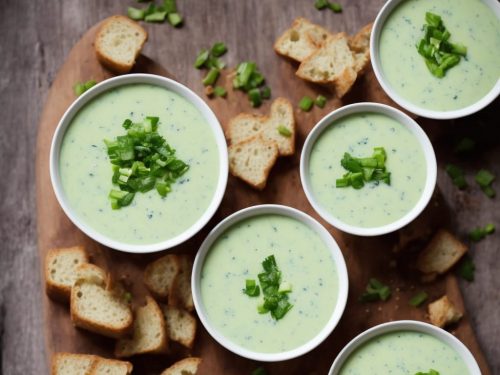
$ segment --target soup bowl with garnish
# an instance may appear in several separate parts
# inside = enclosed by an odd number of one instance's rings
[[[202,323],[212,337],[227,349],[241,356],[258,361],[281,361],[297,357],[315,348],[330,334],[337,324],[345,308],[348,291],[348,281],[346,265],[338,245],[326,229],[310,216],[296,209],[279,205],[261,205],[247,208],[237,212],[226,218],[213,229],[202,244],[195,259],[192,275],[192,288],[195,308]]]
[[[363,375],[368,374],[375,375],[398,374],[421,375],[481,375],[480,370],[476,361],[465,345],[454,336],[442,329],[423,322],[411,320],[401,320],[378,325],[363,332],[350,341],[344,349],[338,355],[329,371],[329,375]]]
[[[389,0],[383,7],[377,17],[373,27],[370,46],[371,59],[374,72],[383,89],[394,101],[407,110],[420,116],[437,119],[449,119],[463,117],[478,111],[493,101],[500,93],[500,10],[500,3],[496,0]]]
[[[364,236],[382,235],[399,229],[410,222],[421,213],[428,203],[435,188],[437,171],[436,160],[433,148],[426,134],[415,121],[401,111],[385,105],[374,103],[358,103],[343,107],[332,112],[318,122],[306,139],[301,156],[300,165],[300,175],[303,189],[310,203],[318,214],[329,223],[344,232]]]
[[[52,140],[50,156],[50,171],[52,184],[57,200],[70,220],[87,235],[103,245],[126,252],[143,253],[168,249],[185,241],[198,232],[210,219],[218,208],[225,191],[228,172],[227,147],[221,127],[214,114],[202,99],[186,87],[170,79],[148,74],[132,74],[109,79],[88,90],[73,103],[62,117]]]

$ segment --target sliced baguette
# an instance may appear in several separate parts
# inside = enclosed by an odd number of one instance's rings
[[[162,309],[165,319],[170,340],[175,341],[188,348],[192,348],[196,334],[197,322],[194,316],[187,311],[176,307],[163,305]]]
[[[348,42],[350,49],[354,52],[355,65],[355,69],[358,74],[363,73],[366,69],[370,61],[370,40],[373,23],[370,23],[359,30],[357,34],[350,38]]]
[[[193,357],[189,357],[181,360],[175,363],[171,366],[163,371],[160,375],[195,375],[202,360],[201,358]]]
[[[62,352],[53,354],[51,362],[51,375],[90,375],[90,372],[94,364],[98,359],[98,357],[93,355],[67,353]]]
[[[279,155],[279,151],[276,142],[263,139],[262,135],[259,134],[236,144],[231,145],[228,150],[229,156],[229,168],[232,175],[241,179],[256,189],[261,190],[265,188],[268,176]]]
[[[168,337],[164,316],[158,304],[151,297],[146,296],[146,305],[138,308],[136,312],[133,331],[133,337],[118,340],[115,347],[115,356],[119,358],[128,357],[141,354],[154,354],[165,353],[167,349]]]
[[[104,20],[96,36],[95,44],[95,48],[98,59],[102,65],[116,73],[120,74],[129,72],[132,68],[138,55],[139,55],[143,46],[147,39],[147,33],[139,24],[124,16],[116,15]]]
[[[194,311],[194,304],[192,296],[191,283],[191,275],[193,263],[192,259],[189,255],[183,254],[178,256],[180,269],[177,279],[174,290],[169,299],[168,304],[171,306],[180,307],[190,311]]]
[[[290,58],[299,62],[302,62],[319,48],[331,34],[327,30],[320,26],[312,23],[308,20],[304,18],[298,18],[293,21],[292,26],[283,33],[275,42],[274,47],[275,51],[279,54]]]
[[[82,246],[74,246],[76,247],[62,248],[58,248],[49,250],[45,258],[45,281],[46,291],[49,296],[54,299],[64,301],[68,301],[71,294],[71,289],[76,279],[76,267],[89,262],[88,256],[85,250]]]
[[[88,281],[105,287],[108,282],[108,276],[105,271],[101,268],[93,264],[89,263],[85,263],[78,266],[75,271],[76,273],[76,279],[84,279]]]
[[[132,312],[121,293],[114,290],[106,290],[104,286],[93,278],[89,279],[82,278],[77,280],[72,288],[70,306],[71,318],[75,326],[112,338],[119,338],[125,336],[129,331],[132,326],[133,320]]]
[[[236,144],[248,139],[262,132],[267,118],[267,116],[255,115],[256,114],[241,113],[230,120],[228,125],[227,136],[228,139],[231,144]]]
[[[92,367],[90,371],[89,375],[128,375],[132,373],[133,367],[132,363],[124,361],[102,358],[99,357],[95,362]]]
[[[428,305],[428,310],[429,318],[432,324],[437,326],[443,328],[448,325],[455,323],[461,319],[463,315],[449,299],[447,295],[444,296]]]
[[[169,294],[173,293],[173,289],[177,282],[177,278],[180,272],[180,264],[178,256],[175,254],[168,254],[150,263],[146,268],[144,274],[144,282],[146,286],[157,299],[162,300],[167,300]]]

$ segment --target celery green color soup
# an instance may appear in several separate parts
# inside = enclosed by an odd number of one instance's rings
[[[219,174],[219,157],[215,138],[209,125],[198,110],[180,95],[158,86],[145,84],[132,84],[109,90],[95,98],[81,109],[73,119],[64,136],[60,154],[60,174],[65,196],[69,204],[84,223],[98,232],[112,239],[131,244],[153,244],[173,238],[192,226],[202,215],[209,205],[215,192]],[[172,185],[172,191],[163,199],[155,189],[146,193],[137,193],[131,205],[117,210],[112,209],[108,197],[112,184],[112,168],[103,139],[112,139],[127,132],[122,128],[123,121],[128,118],[135,122],[141,122],[147,115],[160,117],[158,131],[176,151],[176,156],[187,163],[191,169]]]
[[[470,375],[465,363],[457,352],[448,345],[431,335],[414,331],[396,331],[377,336],[363,344],[350,355],[337,375],[386,375],[390,374],[399,375],[414,375],[419,372],[428,373],[430,369],[437,371],[442,375]]]
[[[416,137],[404,126],[392,118],[382,114],[366,112],[347,116],[335,121],[322,132],[312,147],[309,164],[310,180],[313,194],[317,201],[326,211],[339,220],[350,225],[367,228],[378,227],[394,222],[406,215],[415,205],[420,198],[426,182],[426,163],[423,151]],[[359,190],[350,187],[336,188],[336,181],[347,172],[340,163],[345,151],[358,158],[371,156],[375,147],[383,147],[387,153],[386,168],[391,174],[391,184],[368,182]]]
[[[300,221],[286,216],[265,214],[252,217],[238,222],[224,232],[212,245],[203,264],[201,274],[201,296],[208,318],[221,334],[228,339],[246,349],[262,353],[276,353],[294,349],[304,344],[318,334],[328,322],[336,305],[339,287],[339,280],[336,266],[330,251],[318,234]],[[282,280],[292,284],[289,300],[293,306],[281,320],[274,320],[269,313],[259,314],[256,307],[263,302],[262,291],[259,297],[250,297],[243,293],[246,279],[256,279],[258,284],[257,274],[263,272],[262,261],[270,255],[274,255],[278,267],[282,273]]]
[[[388,17],[381,31],[379,52],[383,73],[393,89],[406,100],[422,108],[439,111],[449,111],[464,108],[475,103],[486,95],[494,86],[500,78],[500,21],[489,7],[480,0],[406,0],[396,7]],[[461,59],[460,63],[447,71],[445,77],[437,78],[430,73],[422,56],[418,54],[416,45],[423,36],[422,28],[425,22],[425,12],[431,12],[441,16],[445,26],[451,34],[450,42],[464,44],[467,48],[467,57]]]

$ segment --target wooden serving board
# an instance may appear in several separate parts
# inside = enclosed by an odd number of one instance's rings
[[[451,274],[431,284],[421,285],[411,266],[416,254],[410,249],[396,254],[393,250],[399,243],[411,248],[420,248],[438,226],[446,226],[451,215],[441,201],[439,191],[424,213],[409,227],[398,233],[374,238],[362,238],[341,233],[320,219],[308,203],[301,187],[299,175],[299,162],[302,145],[308,133],[318,120],[333,109],[352,102],[371,101],[393,104],[384,94],[371,71],[366,74],[342,103],[317,87],[294,78],[295,64],[280,59],[278,70],[281,78],[277,87],[273,87],[273,96],[283,95],[296,104],[303,95],[316,96],[320,91],[329,98],[327,107],[322,110],[315,108],[309,113],[296,112],[298,131],[296,155],[289,158],[281,158],[271,172],[268,187],[262,192],[256,192],[235,178],[229,178],[226,194],[217,213],[204,230],[185,244],[172,250],[176,252],[188,252],[194,254],[210,229],[223,218],[240,209],[256,204],[273,203],[288,205],[304,211],[319,220],[335,237],[346,259],[349,276],[349,297],[346,310],[340,323],[330,336],[317,349],[295,360],[263,365],[272,374],[326,374],[337,354],[353,337],[362,331],[379,323],[402,319],[425,320],[425,309],[409,307],[408,299],[419,290],[428,291],[431,300],[446,294],[463,310],[464,306],[456,278]],[[111,272],[114,278],[123,280],[132,293],[135,305],[143,303],[146,292],[142,283],[142,272],[145,265],[163,254],[137,255],[123,253],[103,247],[86,236],[71,223],[57,203],[49,178],[49,153],[52,136],[63,113],[75,99],[72,88],[74,83],[92,78],[100,81],[111,76],[96,60],[92,45],[97,25],[87,32],[72,50],[53,83],[40,120],[38,135],[36,168],[38,241],[43,276],[43,260],[49,248],[82,244],[87,248],[94,262]],[[189,354],[204,358],[199,374],[248,374],[260,364],[237,356],[217,344],[199,323],[196,344],[190,353],[174,344],[170,354],[132,358],[136,374],[157,374],[178,359]],[[60,351],[89,353],[112,357],[114,341],[76,328],[71,325],[68,306],[51,301],[44,295],[43,302],[47,355]],[[230,91],[227,100],[219,99],[207,100],[224,127],[236,113],[252,111],[244,94]],[[393,294],[389,302],[362,304],[357,300],[371,276],[391,285]],[[452,331],[472,351],[485,375],[491,374],[476,340],[466,313],[460,323]],[[170,76],[165,69],[142,55],[134,71]],[[426,121],[424,125],[431,138],[436,136],[432,121]],[[257,112],[266,114],[270,104],[268,100]]]

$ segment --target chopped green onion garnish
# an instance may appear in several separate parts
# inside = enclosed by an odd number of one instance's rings
[[[85,92],[86,91],[97,84],[98,83],[94,80],[90,80],[84,83]]]
[[[428,298],[428,294],[426,292],[422,291],[416,294],[410,299],[409,304],[414,307],[418,307],[424,303],[427,299]]]
[[[321,10],[326,9],[324,8],[328,7],[328,1],[326,0],[316,0],[314,4],[314,7],[315,5],[316,9]]]
[[[309,112],[311,109],[314,103],[313,99],[308,96],[304,96],[300,101],[298,105],[301,110],[305,112]]]
[[[478,172],[475,177],[475,180],[481,188],[484,193],[490,198],[491,198],[495,197],[496,193],[494,189],[491,186],[496,177],[494,174],[487,170],[483,169],[479,171]]]
[[[227,91],[223,87],[219,86],[216,86],[213,91],[216,96],[219,97],[225,97],[227,95]]]
[[[478,227],[474,229],[469,232],[469,237],[472,241],[477,242],[478,242],[487,236],[494,233],[495,231],[495,225],[491,223],[488,223],[484,228]]]
[[[164,21],[166,16],[167,16],[167,12],[163,11],[156,11],[154,12],[149,14],[144,17],[144,20],[147,22],[162,22]]]
[[[271,95],[271,91],[270,87],[266,86],[264,86],[261,90],[261,97],[264,99],[270,99]]]
[[[342,6],[340,4],[336,3],[329,3],[328,6],[334,13],[341,13],[342,11]]]
[[[128,7],[127,13],[129,18],[133,19],[134,20],[143,20],[145,17],[145,10],[132,7]]]
[[[454,152],[459,154],[464,153],[468,153],[474,150],[476,145],[476,142],[472,139],[468,137],[464,137],[458,142],[456,144],[454,148]]]
[[[247,92],[252,106],[257,107],[261,105],[263,99],[269,99],[271,95],[271,91],[269,87],[266,86],[259,89],[265,82],[265,78],[259,70],[254,62],[248,61],[238,64],[236,71],[236,75],[233,80],[233,88]]]
[[[380,300],[385,301],[390,297],[391,293],[390,288],[386,285],[383,284],[375,278],[371,278],[366,288],[366,290],[359,298],[360,302],[372,302]]]
[[[268,374],[264,368],[260,367],[252,371],[251,375],[268,375]]]
[[[341,166],[348,171],[342,178],[336,180],[336,187],[341,188],[351,186],[355,189],[360,189],[364,187],[364,183],[372,181],[377,184],[381,181],[390,186],[391,180],[391,173],[386,171],[385,163],[387,156],[384,147],[375,147],[371,158],[358,158],[352,157],[349,153],[345,153],[341,161]]]
[[[220,73],[218,69],[214,68],[211,68],[203,80],[204,81],[202,81],[205,86],[212,85],[215,83]]]
[[[176,0],[164,0],[164,6],[163,4],[165,11],[169,14],[178,12],[177,11]]]
[[[315,105],[319,107],[320,108],[324,108],[326,104],[327,99],[326,98],[326,97],[322,95],[318,95],[315,100]]]
[[[285,137],[289,138],[292,134],[292,133],[288,128],[283,125],[279,125],[277,129],[279,134]]]
[[[248,91],[248,96],[252,107],[259,107],[262,103],[262,99],[260,91],[258,88],[255,88]]]
[[[227,52],[227,48],[225,44],[222,42],[215,42],[211,49],[211,54],[216,57],[219,57],[223,55]]]
[[[430,368],[429,372],[423,373],[425,372],[419,372],[414,375],[440,375],[440,373],[438,371],[431,369]]]
[[[445,169],[446,169],[447,174],[449,175],[452,180],[453,184],[459,188],[461,190],[466,188],[467,184],[463,170],[459,167],[455,165],[451,164],[447,164]]]
[[[80,96],[81,95],[86,91],[97,84],[98,83],[94,80],[89,80],[83,83],[76,83],[74,86],[74,92],[76,96]]]
[[[259,296],[260,294],[260,289],[255,280],[251,279],[247,279],[246,282],[246,286],[244,290],[243,288],[243,292],[249,296],[254,297]]]
[[[209,55],[209,51],[205,49],[202,49],[199,53],[196,59],[194,64],[195,68],[199,69],[202,68],[208,59]]]
[[[458,267],[457,271],[459,275],[460,276],[464,279],[470,282],[474,281],[475,269],[475,265],[471,258],[467,255],[461,260],[461,261]]]
[[[183,21],[183,19],[181,15],[177,13],[168,13],[167,17],[170,24],[175,27],[182,25]]]

